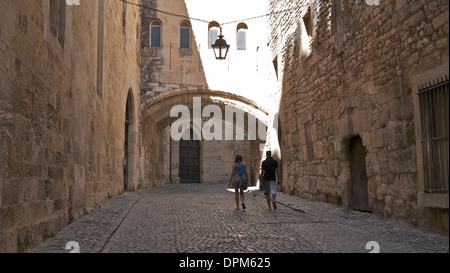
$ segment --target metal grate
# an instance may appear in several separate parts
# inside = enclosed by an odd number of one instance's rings
[[[421,136],[423,160],[424,182],[424,191],[430,193],[448,193],[449,185],[449,93],[449,80],[447,74],[444,77],[438,78],[425,84],[420,85],[418,89],[418,94],[420,106]]]

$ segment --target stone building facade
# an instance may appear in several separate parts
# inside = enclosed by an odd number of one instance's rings
[[[269,18],[269,43],[275,68],[278,74],[278,87],[274,93],[279,102],[280,145],[282,153],[284,190],[302,197],[375,213],[387,217],[401,220],[448,235],[448,124],[448,111],[449,1],[405,0],[360,1],[346,0],[320,1],[313,0],[270,1],[270,11],[289,9],[289,13],[276,13]],[[437,87],[436,95],[431,94],[436,101],[443,101],[442,105],[437,104],[431,107],[437,109],[435,119],[420,107],[418,88]],[[426,123],[433,124],[433,130],[440,130],[442,142],[433,153],[426,155],[423,146]],[[433,177],[433,181],[440,184],[433,188],[424,185],[424,173],[433,169],[442,171]],[[442,158],[429,165],[429,170],[424,164],[426,156]],[[368,5],[377,1],[380,5]]]
[[[138,43],[140,35],[140,9],[117,1],[80,1],[80,5],[67,5],[65,0],[20,1],[12,0],[1,0],[0,6],[0,252],[23,252],[55,233],[104,200],[122,193],[126,185],[133,186],[139,179],[132,165],[138,162],[137,143],[140,96],[140,48]],[[124,175],[123,158],[128,158],[128,174]]]
[[[265,138],[249,138],[248,129],[249,116],[265,124],[267,119],[267,111],[249,94],[257,92],[266,81],[264,66],[258,67],[258,56],[262,61],[263,44],[267,49],[265,36],[256,34],[265,26],[256,22],[235,22],[222,27],[227,41],[231,46],[227,59],[222,61],[216,60],[210,46],[217,38],[219,26],[231,18],[224,18],[223,14],[230,14],[234,4],[229,2],[228,10],[208,9],[208,14],[204,11],[205,7],[210,7],[216,1],[189,1],[169,0],[165,1],[146,0],[142,2],[142,32],[141,39],[142,55],[141,86],[141,113],[142,143],[141,152],[145,159],[142,166],[144,180],[142,186],[154,186],[170,183],[181,183],[196,182],[205,183],[229,181],[235,153],[241,153],[249,169],[252,184],[256,186],[261,156],[260,148],[263,147]],[[170,116],[172,109],[178,105],[189,108],[190,118],[190,127],[193,131],[190,142],[175,140],[171,134],[171,126],[179,117]],[[244,116],[244,138],[237,136],[237,129],[233,128],[233,137],[226,139],[226,127],[237,123],[236,117],[228,125],[225,119],[226,105],[233,105],[234,109]],[[222,134],[220,139],[204,139],[202,130],[212,119],[220,119]],[[246,37],[254,38],[245,40],[245,46],[237,47],[237,36],[244,25]],[[219,110],[221,116],[203,115],[204,108],[212,106]],[[199,101],[200,120],[196,123],[195,118],[194,101]],[[248,10],[232,10],[236,16],[248,17]],[[259,91],[259,100],[264,100],[263,92]],[[190,174],[193,178],[184,178],[186,172]],[[256,80],[259,72],[260,82]],[[259,1],[247,1],[254,4]],[[219,130],[216,126],[210,130]],[[199,140],[192,140],[195,135]]]

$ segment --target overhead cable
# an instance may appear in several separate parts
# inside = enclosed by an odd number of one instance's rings
[[[126,0],[118,0],[126,4],[136,6],[145,9],[153,10],[154,11],[172,16],[186,19],[194,21],[197,21],[205,23],[210,23],[211,21],[206,20],[198,18],[191,17],[184,15],[178,14],[171,12],[165,11],[145,5],[136,3],[130,2]],[[291,12],[298,8],[293,8],[289,9],[284,9],[286,10],[277,11],[265,14],[244,19],[227,22],[221,24],[219,25],[224,25],[242,22],[253,20],[278,14],[287,12]]]

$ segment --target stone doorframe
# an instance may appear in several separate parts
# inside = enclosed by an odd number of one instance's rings
[[[133,90],[130,88],[127,94],[126,102],[124,112],[126,116],[128,111],[128,134],[127,139],[128,143],[127,148],[127,157],[124,168],[127,168],[127,175],[126,180],[127,186],[126,190],[132,191],[137,190],[138,186],[137,180],[138,174],[137,168],[138,158],[138,142],[137,138],[138,126],[138,117]],[[124,152],[124,158],[125,156],[125,150]]]

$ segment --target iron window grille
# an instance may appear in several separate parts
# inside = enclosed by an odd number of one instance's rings
[[[422,153],[424,181],[424,191],[428,193],[448,193],[449,181],[449,95],[449,82],[448,75],[446,75],[418,86],[418,93],[420,113]]]

